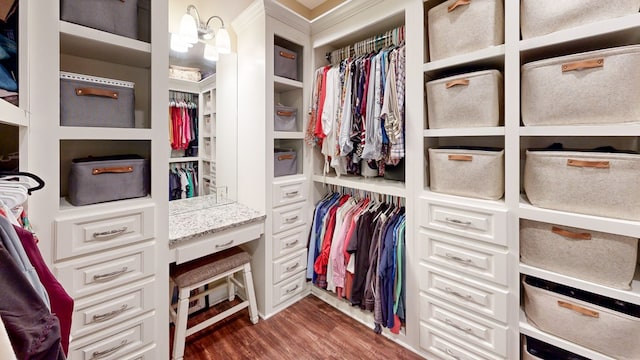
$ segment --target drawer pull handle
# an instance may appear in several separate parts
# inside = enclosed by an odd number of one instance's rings
[[[128,309],[128,305],[127,304],[123,304],[119,309],[103,314],[97,315],[93,315],[93,318],[94,322],[101,322],[112,319],[113,318],[119,315]]]
[[[222,244],[217,244],[215,245],[216,249],[225,248],[231,246],[234,242],[234,240],[230,240],[229,242]]]
[[[109,281],[122,275],[127,272],[128,268],[128,267],[125,266],[120,270],[105,274],[94,275],[93,277],[95,281]]]
[[[289,272],[294,270],[299,267],[299,263],[295,263],[295,264],[290,266],[286,268],[286,272]]]
[[[103,358],[111,354],[112,354],[121,349],[128,344],[128,340],[124,339],[125,340],[122,340],[120,344],[113,347],[109,349],[102,351],[97,351],[93,352],[91,359],[98,359]]]
[[[471,301],[473,302],[474,300],[472,296],[468,295],[464,295],[446,286],[445,291],[448,293],[464,300]]]
[[[444,322],[448,325],[462,331],[473,334],[473,330],[470,328],[466,328],[457,324],[451,320],[447,318],[445,318]]]
[[[293,241],[285,244],[285,248],[289,248],[294,247],[297,243],[298,245],[299,240],[297,239]]]
[[[290,224],[295,222],[300,218],[297,215],[286,219],[285,218],[285,223]]]
[[[446,348],[445,350],[446,354],[457,360],[461,360],[461,358],[454,353],[450,348]]]
[[[285,294],[287,295],[292,293],[296,291],[299,287],[299,285],[296,285],[296,286],[290,289],[286,290]]]
[[[552,228],[552,232],[558,235],[568,238],[576,240],[591,240],[592,238],[591,234],[589,233],[581,233],[573,232],[554,226]]]
[[[454,255],[449,253],[446,253],[445,256],[447,258],[454,261],[459,262],[464,264],[473,265],[473,261],[470,259],[465,259]]]
[[[127,231],[128,227],[124,226],[120,228],[102,232],[94,232],[92,236],[94,237],[92,238],[99,240],[107,238],[110,238],[123,233]]]
[[[289,197],[288,198],[297,196],[299,193],[299,191],[295,190],[297,191],[293,191],[285,193],[285,197]]]
[[[460,225],[467,226],[471,225],[473,223],[470,221],[463,221],[458,219],[446,217],[445,220],[446,222],[451,223],[456,225]]]

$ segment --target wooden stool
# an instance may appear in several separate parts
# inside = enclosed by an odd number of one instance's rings
[[[258,322],[258,317],[256,301],[250,264],[251,256],[238,247],[234,247],[202,258],[178,265],[172,264],[170,268],[170,276],[173,290],[173,284],[179,288],[178,295],[177,311],[170,305],[170,315],[175,325],[173,344],[172,360],[183,360],[186,337],[202,330],[227,317],[247,307],[249,308],[250,321],[255,324]],[[246,299],[242,302],[223,312],[205,320],[187,329],[189,302],[203,297],[216,290],[215,287],[190,298],[191,291],[224,278],[228,279],[225,285],[228,287],[229,301],[234,300],[236,293],[236,286],[243,288]],[[242,272],[243,285],[233,275]]]

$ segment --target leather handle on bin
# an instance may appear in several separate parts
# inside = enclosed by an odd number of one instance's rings
[[[283,51],[279,51],[279,55],[282,57],[292,60],[295,60],[296,57],[295,54],[291,53],[288,53]]]
[[[604,63],[604,58],[595,58],[597,59],[592,59],[580,61],[569,63],[562,64],[562,72],[574,71],[586,69],[593,68],[603,67]]]
[[[471,155],[459,155],[451,154],[449,155],[448,156],[448,160],[453,161],[471,161],[473,160],[473,156]]]
[[[577,312],[583,315],[595,318],[599,318],[599,312],[571,303],[559,300],[557,302],[558,306]]]
[[[457,7],[465,5],[469,5],[471,2],[471,0],[458,0],[447,8],[448,12],[450,12],[454,11]]]
[[[133,172],[133,166],[124,166],[120,167],[99,168],[95,168],[91,171],[93,175],[97,175],[107,173],[128,173]]]
[[[285,116],[289,117],[294,115],[294,113],[289,111],[277,111],[277,115],[280,116]]]
[[[567,166],[580,167],[598,168],[602,169],[606,169],[610,168],[610,162],[608,161],[589,161],[572,159],[568,159],[567,162]]]
[[[592,237],[590,233],[578,233],[559,228],[560,227],[553,226],[551,230],[554,233],[561,236],[572,239],[579,240],[591,240]]]
[[[447,89],[448,89],[455,86],[468,86],[470,82],[468,79],[456,79],[458,80],[453,80],[448,82],[445,84],[446,88]]]
[[[291,154],[287,154],[285,155],[279,155],[277,158],[278,161],[289,160],[293,160],[294,158],[295,157]]]
[[[77,96],[94,96],[105,97],[113,99],[118,99],[119,95],[119,93],[115,91],[103,89],[93,88],[76,88],[75,91]]]

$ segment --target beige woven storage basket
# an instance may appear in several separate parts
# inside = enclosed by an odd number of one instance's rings
[[[521,0],[520,5],[521,18],[520,16],[522,38],[526,39],[595,22],[637,13],[640,7],[640,0],[564,0],[560,1],[556,0]]]
[[[434,7],[427,12],[430,61],[443,59],[451,56],[463,54],[493,46],[504,44],[504,9],[502,0],[449,0]]]
[[[502,74],[496,70],[484,70],[430,81],[426,83],[429,129],[475,127],[485,127],[498,126],[502,121],[503,87]]]
[[[504,191],[504,150],[494,151],[462,149],[431,148],[428,152],[429,158],[430,189],[435,192],[477,198],[496,200],[502,198]]]
[[[637,97],[640,92],[640,44],[587,52],[532,62],[522,66],[521,113],[524,125],[558,125],[631,123],[640,121],[640,102]]]
[[[640,154],[567,151],[549,151],[527,150],[524,174],[524,189],[528,198],[532,205],[545,208],[592,215],[634,220],[640,220]]]
[[[638,239],[636,238],[562,226],[522,219],[520,223],[520,257],[522,263],[603,285],[626,290],[630,289],[630,285],[635,272],[637,261]]]
[[[620,360],[637,360],[640,353],[640,343],[636,334],[640,334],[640,322],[638,305],[631,304],[608,298],[538,279],[524,279],[524,309],[529,323],[546,332]],[[589,302],[577,299],[573,296],[588,297]],[[568,296],[562,293],[570,293],[575,295]],[[634,315],[625,314],[622,309]],[[603,304],[598,306],[591,301]]]

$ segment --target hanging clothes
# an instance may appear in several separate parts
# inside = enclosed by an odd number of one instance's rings
[[[169,201],[173,200],[190,198],[198,196],[198,166],[194,163],[173,163],[169,171]]]
[[[191,100],[186,100],[193,95],[177,92],[171,92],[171,97],[169,105],[169,139],[172,150],[186,150],[190,147],[197,146],[198,132],[198,120],[197,103]]]

